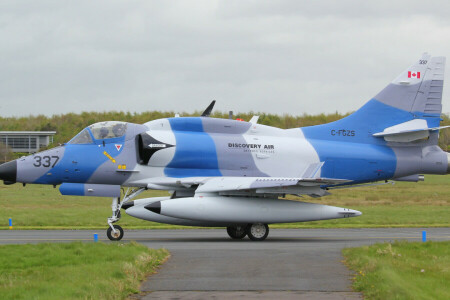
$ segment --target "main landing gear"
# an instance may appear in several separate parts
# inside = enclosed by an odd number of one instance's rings
[[[112,241],[118,241],[122,239],[124,235],[124,232],[121,226],[112,224],[120,220],[121,214],[120,210],[124,204],[131,201],[135,197],[145,190],[145,188],[139,188],[134,190],[127,189],[122,202],[120,202],[120,198],[116,197],[112,199],[112,215],[107,221],[109,227],[107,230],[107,237]]]
[[[259,223],[253,223],[255,224],[250,224],[246,226],[233,226],[227,227],[227,232],[229,236],[233,239],[242,239],[247,235],[251,240],[256,241],[262,241],[266,239],[269,233],[269,228],[267,224]]]
[[[227,227],[227,232],[229,236],[233,239],[243,239],[247,234],[247,226],[235,226],[231,227]]]

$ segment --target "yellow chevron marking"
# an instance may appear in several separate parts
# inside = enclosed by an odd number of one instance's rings
[[[102,153],[114,163],[116,163],[116,160],[109,154],[105,151]]]

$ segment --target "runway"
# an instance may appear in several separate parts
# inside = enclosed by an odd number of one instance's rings
[[[247,239],[239,241],[229,239],[225,231],[216,229],[192,230],[126,230],[124,241],[134,240],[152,248],[167,248],[171,253],[171,257],[158,273],[150,277],[142,286],[142,299],[161,299],[172,298],[195,299],[209,299],[213,297],[224,299],[233,299],[242,297],[264,299],[278,298],[289,299],[360,299],[362,295],[352,292],[350,285],[352,273],[342,264],[341,250],[346,247],[353,247],[386,241],[400,240],[421,241],[422,231],[426,229],[428,240],[450,240],[450,228],[386,228],[382,229],[272,229],[267,240],[260,242],[253,242]],[[84,241],[92,241],[93,234],[98,233],[100,240],[108,241],[104,231],[81,230],[27,231],[5,230],[0,232],[0,244],[21,243]]]

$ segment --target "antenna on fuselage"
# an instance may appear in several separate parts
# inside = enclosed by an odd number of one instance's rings
[[[204,117],[209,117],[212,111],[215,104],[216,100],[213,100],[210,104],[202,114],[201,116]]]

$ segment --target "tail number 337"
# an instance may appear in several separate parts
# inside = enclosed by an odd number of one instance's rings
[[[37,156],[39,155],[35,156],[34,157],[35,162],[34,162],[33,166],[38,167],[54,167],[59,160],[59,156]]]

